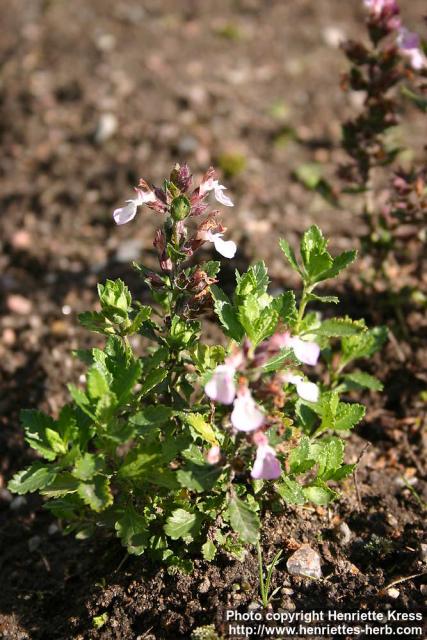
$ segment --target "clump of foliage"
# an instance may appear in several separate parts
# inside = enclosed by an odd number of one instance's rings
[[[98,528],[114,531],[130,554],[145,554],[174,568],[189,569],[193,553],[212,561],[219,548],[242,558],[245,543],[257,544],[264,510],[280,510],[284,504],[326,504],[338,496],[336,484],[353,472],[354,465],[345,463],[343,436],[363,418],[366,408],[352,399],[354,389],[381,389],[379,381],[360,370],[348,370],[355,361],[372,356],[386,338],[384,328],[367,329],[364,322],[344,317],[323,317],[317,309],[324,304],[337,304],[337,297],[319,295],[316,288],[323,282],[337,277],[357,256],[354,250],[332,257],[319,227],[311,226],[301,238],[299,259],[285,239],[279,242],[285,258],[302,280],[302,294],[289,290],[274,296],[270,294],[266,264],[259,262],[236,276],[235,292],[231,298],[218,286],[219,261],[195,263],[192,255],[208,242],[224,257],[231,259],[237,250],[234,242],[223,238],[225,229],[218,220],[218,211],[209,212],[207,199],[211,191],[223,206],[234,206],[211,168],[196,188],[187,165],[177,165],[160,189],[141,180],[134,198],[113,213],[117,224],[129,223],[144,204],[162,221],[154,239],[161,269],[156,273],[142,265],[135,265],[152,294],[153,306],[139,303],[121,280],[108,280],[98,287],[100,310],[81,314],[82,325],[105,336],[105,346],[76,353],[88,366],[84,387],[69,386],[71,400],[55,419],[37,410],[23,410],[22,417],[27,442],[41,457],[12,478],[8,488],[16,493],[38,492],[46,498],[46,508],[66,523],[65,532],[86,538]],[[225,337],[219,345],[208,345],[201,340],[202,318],[207,312],[215,314]],[[140,334],[149,345],[142,355],[135,352],[130,338]],[[310,367],[317,382],[307,378]]]

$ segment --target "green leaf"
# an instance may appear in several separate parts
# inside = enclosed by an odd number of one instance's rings
[[[57,475],[56,478],[45,487],[41,491],[42,495],[52,498],[61,497],[70,494],[76,493],[79,485],[79,481],[75,478],[68,472],[64,472]]]
[[[58,454],[66,454],[67,448],[60,435],[56,430],[56,423],[52,418],[39,411],[26,409],[21,411],[20,416],[25,432],[25,439],[32,448],[39,452],[42,456],[48,460],[54,460]]]
[[[140,428],[143,432],[153,427],[157,427],[165,424],[169,422],[174,413],[173,409],[164,405],[147,405],[142,410],[131,416],[129,418],[130,423]]]
[[[279,353],[274,356],[269,360],[262,366],[263,371],[268,373],[276,371],[279,369],[284,368],[285,364],[291,364],[297,362],[292,348],[283,348]]]
[[[111,493],[108,478],[101,476],[97,476],[90,482],[78,484],[78,494],[85,504],[87,505],[96,512],[100,512],[113,504],[113,497]]]
[[[237,281],[235,293],[236,299],[242,300],[249,295],[255,295],[259,297],[266,293],[269,283],[268,271],[264,262],[260,261],[257,263],[249,267],[246,273],[241,275],[236,271],[236,279]]]
[[[364,331],[366,331],[364,324],[359,321],[354,321],[347,317],[342,318],[333,318],[323,321],[319,327],[313,330],[313,332],[320,336],[331,337],[345,337],[359,334]]]
[[[192,427],[197,434],[201,436],[203,440],[213,446],[218,445],[218,442],[213,426],[205,421],[204,417],[200,414],[190,413],[192,414],[182,414],[183,419]]]
[[[275,487],[280,496],[289,504],[295,504],[300,505],[304,504],[306,500],[304,495],[303,490],[299,483],[287,477],[284,477],[281,482],[275,484]]]
[[[240,342],[243,337],[244,333],[243,329],[238,319],[236,312],[227,296],[220,288],[215,285],[212,285],[210,290],[214,301],[214,309],[225,331],[226,335],[238,342]]]
[[[329,480],[333,480],[337,482],[341,481],[344,478],[353,473],[353,472],[357,465],[355,463],[353,464],[344,464],[332,474],[330,475]]]
[[[183,469],[178,470],[177,474],[177,478],[180,485],[194,491],[199,492],[210,490],[214,487],[218,479],[222,472],[222,469],[210,464],[199,464],[192,462],[188,462]]]
[[[334,428],[337,430],[348,430],[355,426],[364,416],[366,412],[366,408],[360,404],[351,404],[340,402],[337,411]]]
[[[149,372],[145,377],[143,376],[140,392],[141,397],[145,396],[156,387],[164,381],[168,374],[168,370],[165,366],[165,368],[154,369]]]
[[[417,107],[421,112],[427,113],[427,98],[414,92],[408,86],[403,86],[401,89],[402,94],[411,101],[411,103]]]
[[[375,391],[383,391],[383,385],[381,381],[375,377],[365,372],[360,371],[356,371],[351,373],[344,376],[344,380],[359,388],[366,388]]]
[[[376,352],[380,350],[387,339],[388,335],[387,327],[381,326],[373,329],[366,330],[358,335],[346,337],[342,338],[342,363],[347,364],[351,361],[360,358],[370,357]]]
[[[13,493],[19,494],[21,495],[30,492],[34,492],[45,488],[54,480],[57,474],[57,469],[45,465],[41,462],[36,462],[28,467],[16,473],[8,483],[8,489]]]
[[[331,267],[327,271],[322,274],[322,280],[324,280],[335,277],[355,260],[357,256],[357,250],[350,250],[342,253],[333,259],[333,263]]]
[[[82,455],[82,457],[76,460],[72,474],[76,478],[82,481],[91,480],[95,474],[99,472],[104,470],[105,465],[103,460],[100,455],[95,455],[87,452]]]
[[[312,293],[311,293],[307,295],[307,300],[310,302],[314,302],[329,303],[338,304],[339,302],[339,298],[335,296],[320,296],[316,294]]]
[[[301,270],[296,259],[295,254],[293,250],[287,241],[283,239],[280,239],[279,244],[281,249],[288,261],[292,268],[301,275]]]
[[[247,542],[255,545],[259,539],[260,520],[257,514],[247,503],[240,499],[234,494],[230,499],[228,507],[228,513],[231,526],[236,533],[238,533],[243,542]]]
[[[201,523],[201,514],[187,511],[184,509],[180,508],[173,511],[172,515],[168,518],[164,527],[164,531],[171,539],[176,540],[181,538],[187,541],[190,541],[198,535]]]
[[[215,558],[217,550],[214,543],[210,540],[209,539],[202,545],[201,549],[203,558],[207,561],[210,562]]]
[[[299,446],[292,449],[289,458],[290,472],[293,474],[299,474],[304,473],[314,466],[315,461],[310,454],[310,439],[306,436],[302,436]]]
[[[89,369],[87,376],[87,387],[88,393],[90,398],[94,399],[98,399],[109,394],[110,391],[108,381],[105,376],[95,364],[94,366]]]
[[[296,304],[296,300],[295,295],[293,291],[285,291],[273,300],[272,307],[278,314],[281,321],[286,325],[292,327],[296,323],[298,315]]]
[[[98,293],[102,309],[107,318],[115,323],[121,323],[126,320],[131,309],[131,295],[128,288],[120,278],[116,280],[107,280],[104,285],[98,283]]]
[[[121,512],[115,524],[117,535],[130,554],[139,556],[142,555],[148,544],[148,536],[147,521],[145,517],[137,513],[133,506],[129,505],[125,510]]]
[[[88,330],[107,335],[114,333],[114,328],[111,324],[109,320],[105,318],[104,314],[100,312],[96,312],[83,312],[78,315],[78,319],[81,325],[88,329]]]
[[[307,500],[312,502],[318,505],[326,505],[328,504],[337,497],[337,493],[335,492],[326,485],[322,484],[317,485],[313,485],[303,488],[303,492]]]
[[[344,454],[344,442],[339,438],[333,437],[319,444],[321,445],[319,452],[318,459],[319,466],[318,473],[318,477],[326,480],[330,479],[333,475],[342,465]]]

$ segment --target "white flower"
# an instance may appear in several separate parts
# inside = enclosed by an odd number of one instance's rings
[[[253,398],[249,389],[246,388],[238,392],[231,415],[231,421],[234,427],[239,431],[249,432],[260,428],[264,422],[265,417],[259,406]]]
[[[230,259],[234,257],[237,250],[236,244],[232,241],[226,241],[222,239],[223,233],[214,233],[209,230],[203,233],[203,239],[214,244],[215,250],[223,256]]]
[[[133,219],[137,212],[137,208],[143,204],[156,201],[156,194],[152,191],[147,192],[136,188],[137,198],[125,201],[128,203],[124,207],[116,209],[113,213],[113,217],[117,225],[122,225],[127,223]]]
[[[301,399],[305,400],[309,402],[317,402],[319,395],[319,390],[317,386],[313,383],[309,381],[304,380],[303,376],[294,375],[290,373],[285,373],[281,375],[283,382],[287,382],[295,385],[297,393]]]
[[[236,371],[234,367],[227,364],[217,366],[213,372],[212,376],[205,386],[205,392],[208,397],[213,400],[225,404],[232,404],[235,398],[236,392],[236,385],[234,379]]]
[[[403,56],[404,54],[409,60],[411,65],[414,70],[420,70],[427,65],[427,60],[421,48],[420,42],[420,38],[418,34],[410,31],[404,27],[403,27],[398,31],[397,42]]]
[[[199,190],[199,194],[202,196],[207,193],[213,190],[216,200],[225,206],[231,207],[235,205],[228,196],[224,194],[224,190],[226,190],[226,186],[220,185],[218,180],[211,177],[207,180],[201,183]]]

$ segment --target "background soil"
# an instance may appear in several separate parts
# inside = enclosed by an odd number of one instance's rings
[[[276,288],[295,284],[278,251],[277,238],[284,235],[295,247],[299,234],[314,221],[331,237],[333,251],[355,246],[363,231],[354,200],[348,210],[334,210],[291,178],[300,163],[316,161],[327,168],[339,158],[340,121],[357,107],[358,99],[339,92],[339,76],[346,64],[337,46],[340,40],[361,34],[363,19],[359,1],[334,0],[205,0],[90,0],[9,0],[2,13],[0,46],[1,174],[0,335],[0,520],[1,550],[0,636],[7,639],[132,638],[189,638],[197,626],[214,623],[221,632],[225,606],[246,606],[257,598],[257,574],[252,556],[242,564],[223,557],[211,568],[200,561],[193,576],[170,576],[136,558],[123,559],[123,549],[114,541],[77,541],[63,537],[36,497],[14,500],[4,487],[10,476],[33,457],[23,442],[18,416],[21,407],[38,407],[55,413],[67,397],[66,382],[78,382],[81,370],[70,352],[97,340],[77,325],[76,313],[93,307],[98,279],[122,276],[138,295],[145,295],[129,264],[135,258],[155,267],[151,242],[157,219],[146,211],[132,224],[117,229],[111,218],[112,209],[124,201],[141,175],[158,184],[176,160],[187,160],[196,174],[212,164],[222,166],[236,206],[227,216],[228,235],[239,243],[237,266],[241,269],[254,259],[266,259]],[[348,462],[362,455],[359,476],[361,503],[357,501],[353,483],[345,484],[342,499],[329,509],[291,509],[272,524],[265,546],[267,558],[282,546],[287,557],[298,542],[309,541],[322,555],[325,579],[318,582],[290,577],[281,563],[275,580],[282,588],[275,606],[286,609],[339,608],[346,610],[381,607],[418,610],[426,604],[425,565],[420,554],[426,501],[425,410],[421,394],[426,388],[426,322],[418,309],[403,309],[410,340],[402,340],[381,297],[369,298],[361,292],[358,276],[367,266],[361,261],[350,279],[341,281],[342,310],[376,323],[388,321],[396,335],[371,367],[386,385],[383,396],[366,396],[367,420],[349,440]],[[410,111],[395,135],[412,139],[418,155],[426,139],[423,122]],[[425,0],[402,2],[406,24],[419,28]],[[398,585],[395,600],[383,589],[396,579],[421,574]],[[343,521],[351,528],[351,537],[345,544],[336,532]],[[107,612],[106,623],[97,631],[92,618]],[[426,288],[426,275],[416,286]]]

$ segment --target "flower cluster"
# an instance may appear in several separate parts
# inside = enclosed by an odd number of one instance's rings
[[[185,256],[190,257],[196,249],[206,242],[212,243],[218,253],[227,258],[233,258],[236,252],[236,244],[232,241],[224,241],[223,236],[225,229],[218,221],[217,211],[211,212],[202,223],[198,225],[193,234],[189,237],[185,222],[186,218],[196,218],[207,213],[208,206],[207,199],[209,193],[213,191],[216,199],[220,204],[229,207],[234,206],[232,200],[224,193],[226,189],[215,176],[215,171],[212,167],[207,171],[198,187],[193,188],[193,181],[188,165],[181,165],[177,164],[171,174],[169,180],[165,180],[163,188],[154,187],[144,180],[140,178],[139,187],[135,188],[136,198],[127,201],[126,206],[116,209],[113,213],[113,217],[117,225],[123,225],[133,220],[136,215],[138,207],[144,205],[158,213],[165,214],[173,223],[166,228],[157,232],[154,245],[158,252],[162,271],[170,271],[172,264],[171,258],[167,254],[167,246],[171,241],[176,251],[182,252]]]
[[[275,419],[268,416],[254,398],[249,385],[265,399],[265,384],[261,377],[262,367],[268,360],[285,349],[289,350],[291,358],[300,363],[315,366],[321,350],[317,343],[304,340],[285,331],[276,333],[253,350],[249,341],[245,341],[243,348],[236,351],[226,359],[224,363],[216,367],[205,387],[205,393],[211,400],[226,405],[234,405],[230,417],[231,424],[235,431],[250,434],[250,440],[257,448],[256,459],[250,475],[255,479],[276,480],[281,474],[280,464],[276,457],[276,452],[269,444],[265,431]],[[283,405],[283,385],[294,384],[299,397],[308,402],[317,402],[319,395],[318,387],[291,369],[286,366],[286,369],[278,371],[267,387],[274,390],[273,404]],[[219,448],[215,447],[208,452],[208,461],[215,463],[219,460]]]

